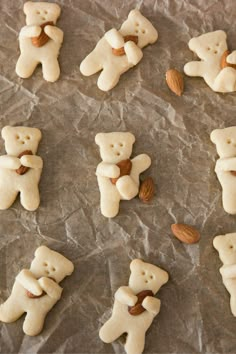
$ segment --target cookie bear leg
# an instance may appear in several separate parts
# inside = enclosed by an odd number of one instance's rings
[[[119,206],[120,200],[119,196],[114,196],[107,194],[109,195],[101,195],[101,203],[100,201],[101,211],[102,215],[109,218],[115,217],[118,214],[119,210]]]
[[[101,61],[97,54],[95,52],[91,52],[81,63],[80,68],[81,73],[86,76],[89,76],[94,74],[102,69]]]
[[[125,345],[125,349],[127,354],[142,354],[144,349],[145,343],[145,333],[141,332],[133,331],[128,332],[128,333]]]
[[[122,198],[126,200],[130,200],[136,196],[138,194],[139,190],[138,186],[133,180],[130,176],[124,176],[120,178],[119,178],[116,184],[117,189],[119,192]]]
[[[60,69],[59,64],[57,58],[49,58],[46,60],[42,61],[42,66],[43,76],[46,81],[50,82],[54,82],[59,78],[60,74]]]
[[[14,297],[10,296],[1,306],[0,304],[0,321],[7,323],[10,323],[15,321],[23,315],[24,311],[16,302]]]
[[[26,189],[21,190],[20,193],[20,200],[22,205],[26,210],[33,211],[37,209],[40,203],[40,198],[38,186],[32,186],[32,187],[26,190]]]
[[[118,323],[114,319],[110,319],[102,326],[99,332],[99,335],[102,341],[106,343],[110,343],[114,341],[121,336],[124,332],[124,331]]]
[[[1,186],[0,191],[0,210],[4,210],[9,208],[14,202],[17,196],[18,192],[13,190],[11,190],[5,187],[6,186]]]
[[[24,78],[29,78],[33,73],[35,69],[38,64],[38,61],[34,60],[35,59],[30,58],[30,56],[23,55],[21,54],[17,62],[16,67],[16,72],[19,77]]]
[[[40,313],[40,308],[37,312],[32,310],[28,312],[27,312],[23,325],[23,329],[24,333],[30,336],[34,336],[39,334],[42,331],[44,323],[45,318],[45,314],[44,313]]]
[[[220,92],[232,92],[236,90],[236,70],[230,67],[225,67],[227,68],[222,69],[216,78],[214,84],[214,90]]]
[[[116,70],[114,66],[106,66],[108,67],[104,67],[98,79],[97,84],[100,90],[101,89],[103,91],[108,91],[114,87],[118,82],[120,77],[120,75]]]
[[[235,193],[232,189],[232,185],[229,186],[231,187],[224,185],[222,185],[222,201],[224,210],[228,213],[233,215],[236,214],[236,191]],[[236,177],[234,177],[235,179],[236,179]],[[236,180],[234,181],[236,182]]]

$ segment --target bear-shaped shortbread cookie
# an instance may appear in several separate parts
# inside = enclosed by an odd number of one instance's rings
[[[219,256],[223,264],[224,265],[220,268],[220,272],[222,276],[223,283],[230,294],[230,304],[231,310],[233,315],[236,316],[236,233],[231,233],[224,235],[216,236],[214,239],[213,244],[215,248],[219,253]]]
[[[210,137],[212,142],[216,145],[217,152],[220,158],[217,160],[215,170],[220,183],[222,187],[222,195],[223,207],[226,212],[230,214],[236,214],[236,127],[230,127],[223,129],[217,129],[212,132]]]
[[[205,81],[213,91],[220,92],[232,92],[236,90],[236,70],[231,67],[226,67],[221,70],[221,60],[222,56],[227,49],[226,35],[225,31],[220,30],[216,31],[207,33],[195,38],[192,38],[189,42],[189,48],[198,55],[197,56],[202,60],[200,61],[194,61],[187,63],[184,67],[184,71],[186,75],[191,76],[196,76],[203,77]],[[236,62],[236,52],[232,52],[226,59],[228,63],[235,64]]]
[[[157,31],[149,21],[141,14],[139,10],[135,9],[130,12],[127,19],[123,24],[119,30],[113,29],[105,33],[104,37],[100,39],[95,48],[82,62],[80,66],[80,70],[83,75],[88,76],[92,75],[97,72],[102,70],[97,83],[100,90],[107,91],[113,88],[118,82],[121,75],[139,62],[142,58],[143,54],[141,49],[149,44],[156,42],[158,35]]]
[[[42,172],[43,162],[40,156],[36,156],[38,145],[41,139],[41,133],[39,129],[26,127],[15,127],[5,126],[2,130],[2,137],[5,142],[5,147],[7,155],[0,156],[0,211],[9,208],[14,202],[19,192],[20,194],[20,200],[23,207],[29,211],[33,211],[37,209],[40,203],[40,199],[38,186]]]
[[[21,53],[16,65],[16,74],[22,78],[27,78],[32,75],[37,65],[41,63],[42,65],[43,76],[46,81],[54,82],[59,78],[60,72],[58,60],[59,51],[63,40],[63,33],[60,29],[56,27],[56,23],[61,11],[59,6],[55,3],[39,2],[34,2],[29,1],[24,4],[24,12],[26,16],[26,26],[21,29],[19,36],[20,49]]]
[[[158,291],[168,280],[168,273],[156,266],[146,263],[139,259],[135,259],[130,263],[131,274],[129,280],[129,286],[123,286],[118,289],[115,294],[115,300],[111,318],[104,324],[100,330],[99,335],[102,341],[106,343],[110,343],[114,341],[123,334],[127,334],[125,349],[127,354],[140,354],[143,352],[145,344],[145,334],[152,322],[155,316],[159,313],[161,303],[159,299],[154,297]]]
[[[35,252],[35,257],[31,264],[30,269],[24,269],[17,275],[10,297],[0,307],[0,321],[7,323],[14,322],[26,312],[26,315],[23,326],[23,330],[25,334],[32,336],[38,335],[42,331],[46,315],[59,300],[63,289],[58,285],[65,277],[70,275],[74,269],[73,263],[63,256],[45,246],[40,246]]]
[[[100,133],[96,135],[95,140],[96,144],[100,146],[100,153],[102,161],[97,167],[96,171],[101,197],[101,213],[106,217],[112,218],[118,214],[120,200],[130,200],[136,196],[139,192],[139,184],[140,186],[139,175],[151,166],[151,160],[149,156],[145,154],[141,154],[130,160],[129,160],[132,153],[132,148],[135,141],[134,135],[128,132],[114,132],[112,133]],[[125,174],[122,173],[121,168],[116,165],[123,162],[126,161],[130,163],[130,170]],[[112,183],[113,179],[117,179],[116,183]]]

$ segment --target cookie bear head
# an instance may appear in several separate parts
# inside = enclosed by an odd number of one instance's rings
[[[26,16],[26,24],[29,25],[40,25],[46,22],[53,22],[55,25],[61,11],[60,6],[54,3],[40,2],[33,2],[29,1],[24,4],[24,12]]]
[[[129,159],[132,153],[132,147],[135,140],[134,135],[128,132],[115,132],[111,133],[100,133],[96,135],[95,140],[96,144],[100,146],[100,154],[103,162],[115,164],[123,160]]]
[[[229,128],[221,129],[217,129],[213,131],[212,132],[210,136],[211,140],[216,146],[217,152],[220,157],[221,158],[236,157],[236,127],[227,127]]]
[[[236,233],[232,233],[224,235],[216,236],[213,241],[214,248],[219,252],[219,256],[223,264],[226,265],[236,264]]]
[[[4,139],[5,143],[5,149],[8,155],[17,156],[19,156],[23,151],[27,150],[31,150],[33,154],[36,154],[41,137],[42,136],[40,130],[36,128],[22,127],[17,127],[5,126],[2,130],[2,138]]]
[[[136,259],[131,262],[130,266],[131,274],[129,280],[129,286],[134,292],[136,294],[144,290],[151,290],[155,295],[160,288],[160,287],[167,283],[169,277],[167,272],[156,266],[148,263],[146,263],[139,259]]]
[[[122,25],[120,30],[123,35],[134,35],[138,36],[138,46],[141,48],[145,47],[146,45],[154,43],[158,38],[158,33],[149,20],[144,17],[140,12],[140,11],[136,9],[134,10],[133,10],[129,13],[128,18]]]
[[[59,284],[65,277],[70,275],[74,271],[74,264],[62,255],[57,252],[51,250],[45,246],[41,246],[35,250],[35,257],[32,262],[30,268],[31,272],[35,275],[36,278],[44,277],[48,277],[54,279]]]
[[[217,30],[219,31],[210,32],[202,35],[198,37],[192,38],[189,42],[189,48],[198,55],[199,58],[206,61],[209,60],[216,58],[220,60],[222,56],[222,55],[227,49],[226,37],[226,33],[221,30]]]

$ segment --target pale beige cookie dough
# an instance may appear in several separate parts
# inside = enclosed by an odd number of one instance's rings
[[[200,37],[192,38],[189,42],[189,47],[200,59],[200,61],[194,61],[187,63],[184,67],[184,71],[186,75],[191,76],[198,76],[204,78],[205,81],[212,90],[218,92],[232,92],[236,90],[236,71],[234,68],[230,67],[221,68],[221,60],[223,55],[227,49],[226,33],[221,30],[211,32],[198,36]],[[236,64],[236,53],[235,51],[229,55],[226,60],[227,62],[232,64]]]
[[[230,214],[236,214],[236,127],[229,127],[224,129],[217,129],[212,132],[210,137],[212,142],[216,145],[217,152],[220,158],[216,161],[215,171],[222,188],[222,197],[223,207],[226,212]]]
[[[8,209],[14,202],[19,192],[20,194],[20,201],[23,207],[29,211],[33,211],[37,209],[40,203],[40,198],[38,186],[43,168],[43,161],[40,157],[36,155],[38,146],[41,139],[41,133],[39,129],[26,127],[15,127],[7,126],[2,129],[2,137],[5,142],[5,147],[7,155],[0,156],[0,210]]]
[[[58,301],[61,297],[63,289],[58,284],[67,276],[71,275],[74,269],[73,263],[63,256],[45,246],[40,246],[35,252],[35,257],[31,264],[30,269],[23,269],[17,276],[10,296],[0,307],[0,321],[7,323],[10,323],[15,321],[25,313],[26,315],[23,326],[24,333],[30,336],[34,336],[39,334],[42,331],[46,315]]]
[[[224,265],[220,268],[220,272],[222,276],[223,283],[230,295],[230,305],[232,314],[236,317],[236,233],[229,233],[229,234],[217,236],[214,239],[213,244],[215,248],[219,253],[219,256],[223,264]]]
[[[144,262],[139,259],[134,259],[130,265],[131,273],[128,286],[123,286],[118,289],[115,294],[115,300],[111,318],[104,324],[100,330],[99,335],[102,341],[106,343],[110,343],[114,341],[123,334],[126,333],[127,335],[125,346],[125,350],[127,354],[140,354],[143,352],[145,344],[145,334],[160,310],[161,301],[157,298],[154,297],[158,291],[168,280],[168,273],[160,268],[151,264]]]
[[[100,198],[101,213],[106,217],[110,218],[115,217],[118,213],[120,200],[130,200],[138,195],[140,183],[139,176],[141,173],[148,169],[151,164],[151,160],[149,156],[145,154],[141,154],[132,159],[130,159],[132,152],[132,148],[135,141],[134,135],[128,132],[114,132],[110,133],[100,133],[96,135],[95,140],[96,144],[100,146],[100,154],[103,161],[97,166],[96,173],[101,197]],[[125,174],[121,165],[128,165],[128,169],[126,168]]]
[[[132,67],[138,64],[143,57],[142,48],[157,41],[158,33],[151,23],[141,14],[139,10],[135,9],[130,12],[127,19],[123,24],[119,30],[113,29],[105,33],[104,37],[98,42],[95,48],[82,62],[80,66],[80,70],[83,75],[88,76],[95,74],[97,72],[102,70],[97,82],[98,88],[104,91],[108,91],[114,87],[118,82],[121,75]]]
[[[26,26],[21,29],[19,36],[20,49],[21,53],[16,65],[16,74],[22,78],[27,78],[32,75],[37,65],[41,63],[42,65],[43,76],[46,81],[54,82],[60,77],[60,69],[58,59],[59,51],[63,41],[63,31],[56,27],[56,22],[60,15],[60,7],[56,3],[40,2],[33,2],[29,1],[24,4],[24,12],[26,16]]]

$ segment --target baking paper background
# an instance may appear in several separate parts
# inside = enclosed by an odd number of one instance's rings
[[[62,253],[75,263],[75,272],[62,283],[64,289],[62,298],[47,316],[43,332],[38,336],[32,338],[24,335],[22,329],[23,318],[12,324],[0,324],[0,353],[41,353],[120,354],[124,352],[121,339],[112,345],[101,343],[97,332],[110,314],[115,290],[128,282],[130,261],[137,256],[169,271],[170,281],[157,293],[162,303],[160,314],[156,317],[146,337],[145,354],[176,353],[236,353],[236,320],[230,313],[229,296],[224,287],[218,270],[221,265],[217,252],[211,247],[214,235],[236,231],[236,217],[225,214],[221,202],[221,188],[214,172],[216,149],[208,137],[213,129],[236,125],[236,94],[216,94],[201,79],[185,77],[185,92],[181,98],[170,92],[165,82],[165,71],[170,68],[182,69],[185,63],[195,58],[187,45],[190,38],[214,30],[221,29],[227,32],[229,49],[236,49],[235,1],[186,1],[83,0],[57,1],[63,8],[58,25],[64,32],[64,42],[60,55],[61,78],[55,84],[44,82],[40,66],[31,78],[22,81],[15,73],[15,65],[19,55],[18,33],[25,24],[22,1],[0,0],[0,129],[6,125],[22,125],[39,128],[43,134],[38,153],[44,160],[44,168],[40,184],[41,204],[37,212],[27,212],[18,201],[8,210],[0,212],[0,303],[6,300],[11,290],[15,277],[20,270],[29,266],[36,248],[43,243]],[[142,176],[153,176],[156,186],[156,195],[150,204],[144,204],[137,199],[121,203],[119,216],[110,220],[101,215],[95,169],[100,160],[99,150],[94,141],[97,132],[130,131],[136,136],[133,154],[146,153],[152,157],[152,167]],[[157,43],[144,49],[144,57],[138,65],[122,76],[119,83],[111,92],[105,93],[98,89],[96,83],[98,76],[83,77],[79,70],[80,63],[106,31],[113,27],[119,28],[131,9],[139,8],[158,30],[159,36]],[[195,225],[200,230],[202,238],[199,244],[190,246],[181,243],[171,235],[170,225],[177,222]],[[5,154],[4,143],[0,139],[0,153]]]

